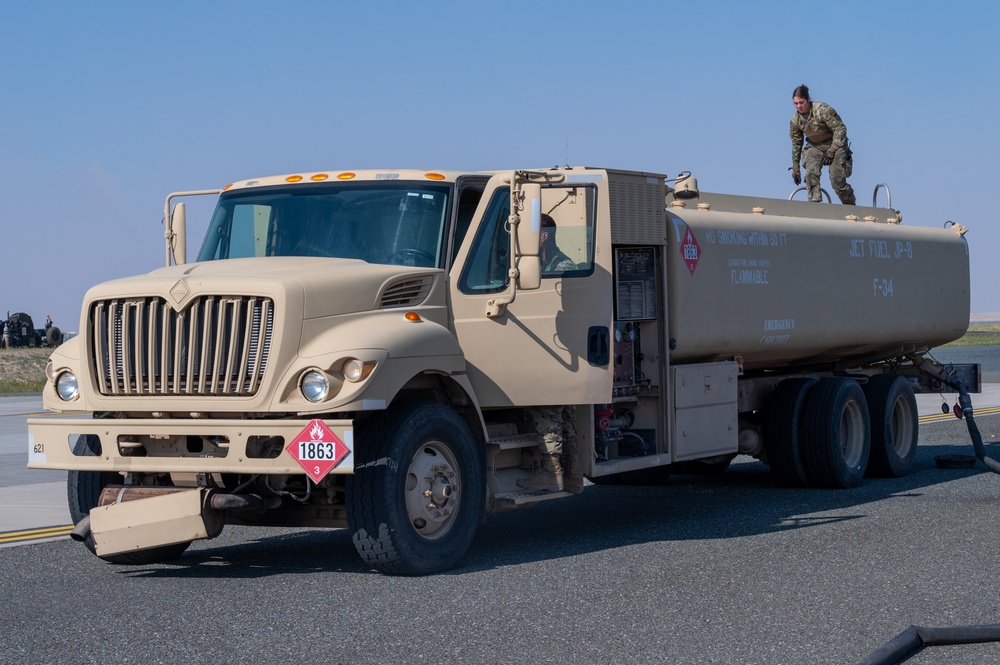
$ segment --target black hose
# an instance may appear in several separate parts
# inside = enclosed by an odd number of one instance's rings
[[[972,404],[967,387],[960,381],[953,381],[949,380],[946,382],[959,392],[959,401],[972,441],[976,457],[986,465],[991,470],[996,473],[1000,474],[1000,463],[986,456],[981,434],[976,423],[975,423]]]
[[[965,644],[1000,641],[1000,624],[989,624],[943,628],[932,628],[911,626],[881,647],[860,661],[857,665],[890,665],[902,662],[915,652],[925,646]]]

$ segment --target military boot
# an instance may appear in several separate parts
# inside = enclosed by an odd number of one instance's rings
[[[563,457],[563,473],[564,490],[573,494],[580,494],[583,490],[583,476],[578,454],[570,454]]]
[[[531,490],[551,492],[563,491],[563,473],[558,455],[543,455],[541,457],[541,468],[533,472],[530,477],[517,480],[517,485],[522,488]]]

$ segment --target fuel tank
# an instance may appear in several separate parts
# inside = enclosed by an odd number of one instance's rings
[[[968,327],[970,302],[969,247],[958,226],[950,229],[902,225],[896,210],[761,199],[703,193],[700,200],[685,202],[685,207],[667,208],[667,288],[671,360],[677,364],[742,356],[745,369],[762,369],[796,365],[815,367],[848,361],[866,362],[939,345],[961,337]]]

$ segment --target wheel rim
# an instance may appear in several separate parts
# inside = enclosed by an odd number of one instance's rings
[[[405,499],[408,519],[413,529],[422,537],[432,540],[442,537],[448,532],[456,519],[461,502],[460,479],[457,461],[451,450],[443,443],[435,441],[421,446],[410,461],[406,476]]]
[[[864,449],[864,421],[862,412],[858,403],[852,400],[846,406],[842,415],[840,431],[840,446],[841,454],[846,465],[850,468],[854,468],[860,465]]]
[[[892,445],[898,457],[905,457],[911,448],[913,439],[913,418],[909,402],[901,395],[894,404],[892,412]]]

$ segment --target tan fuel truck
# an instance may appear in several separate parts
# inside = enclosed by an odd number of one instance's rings
[[[969,322],[969,252],[963,228],[906,227],[892,207],[844,206],[698,192],[694,179],[595,167],[500,172],[334,171],[252,179],[217,190],[170,194],[165,203],[167,267],[90,288],[83,304],[79,335],[52,353],[43,400],[48,410],[92,415],[29,419],[29,467],[69,470],[68,491],[76,538],[105,560],[141,564],[177,558],[193,540],[217,536],[225,524],[348,528],[364,561],[386,573],[419,574],[444,570],[459,562],[486,513],[569,496],[564,492],[528,492],[515,484],[539,465],[538,439],[524,408],[533,405],[573,405],[582,470],[593,483],[657,483],[679,468],[721,472],[740,453],[768,462],[779,484],[839,488],[855,487],[868,474],[896,476],[909,472],[918,439],[914,391],[937,390],[957,371],[975,385],[975,367],[940,367],[921,353],[962,336]],[[220,195],[196,260],[186,253],[185,195]],[[554,220],[561,260],[554,270],[550,247],[539,241],[543,214]]]

